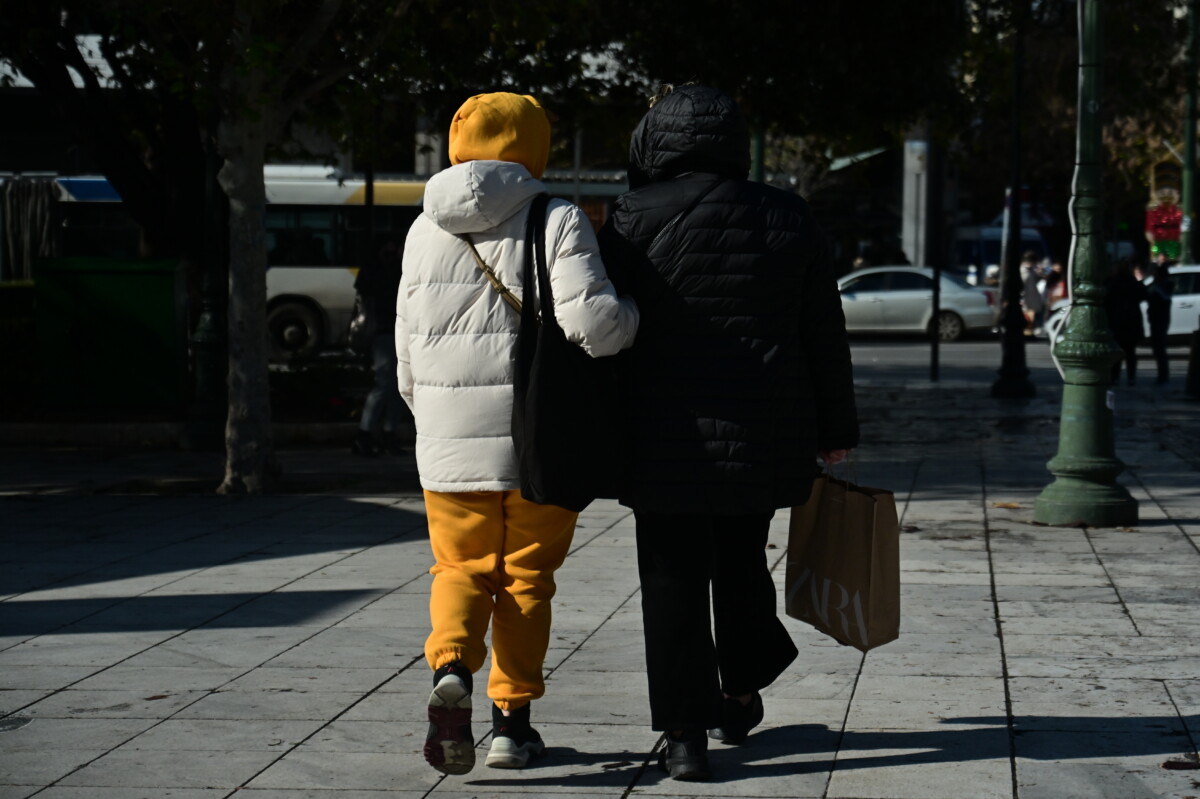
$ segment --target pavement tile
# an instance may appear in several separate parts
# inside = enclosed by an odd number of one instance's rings
[[[436,785],[442,776],[426,764],[418,747],[408,752],[375,753],[295,751],[271,765],[247,783],[249,787],[292,791],[309,790],[326,786],[337,786],[338,790],[370,790],[375,791],[418,790],[427,791]]]
[[[268,751],[280,754],[299,743],[322,726],[324,722],[319,720],[264,720],[256,718],[233,720],[174,718],[162,722],[123,745],[122,749],[166,751]]]
[[[863,732],[848,732],[843,741],[826,795],[827,799],[964,799],[1009,799],[1013,797],[1008,734],[1003,726],[982,725],[974,729],[928,729]]]
[[[420,756],[429,724],[417,713],[413,713],[414,721],[350,721],[339,719],[324,725],[303,743],[297,751],[304,752],[408,753]],[[488,718],[482,717],[474,720],[473,733],[480,737],[488,728]]]
[[[546,695],[533,710],[551,751],[541,763],[518,774],[478,768],[464,778],[440,778],[420,758],[430,677],[421,654],[428,627],[429,554],[421,496],[285,496],[260,498],[63,496],[22,503],[19,529],[5,533],[8,575],[0,581],[0,690],[15,701],[74,685],[33,705],[0,734],[0,768],[13,768],[27,784],[0,786],[0,798],[28,795],[75,767],[73,746],[103,758],[38,795],[106,799],[226,796],[249,778],[237,794],[276,799],[365,799],[393,791],[399,796],[585,795],[784,796],[838,799],[971,799],[1013,795],[1002,675],[1007,671],[1018,744],[1020,798],[1198,796],[1188,774],[1159,768],[1200,732],[1200,643],[1194,636],[1200,507],[1193,466],[1159,451],[1156,435],[1134,417],[1119,432],[1136,471],[1122,475],[1142,502],[1142,520],[1134,531],[1042,527],[1031,524],[1033,502],[1049,476],[1027,464],[1054,455],[1058,401],[1053,388],[1028,404],[995,405],[972,383],[934,388],[917,379],[904,386],[864,388],[864,440],[877,441],[860,465],[865,484],[902,486],[902,637],[866,655],[835,643],[799,620],[783,619],[801,654],[765,693],[766,719],[744,747],[712,746],[716,782],[700,786],[673,782],[645,762],[659,735],[649,729],[633,523],[629,511],[610,501],[596,503],[580,517],[574,550],[560,573]],[[768,556],[781,587],[789,514],[785,509],[771,522]],[[981,432],[968,442],[950,440],[932,430],[949,418],[972,419]],[[1149,419],[1162,416],[1160,394],[1121,395]],[[29,576],[63,581],[23,595],[14,587]],[[486,748],[486,699],[480,690],[476,730]],[[46,755],[53,778],[22,756]],[[145,452],[146,465],[184,456]],[[1004,662],[994,617],[1002,618]]]
[[[36,637],[0,652],[0,671],[11,666],[106,666],[114,664],[163,642],[172,634],[165,632],[125,633],[117,634],[111,632],[91,633],[81,631],[74,633],[62,632]]]
[[[534,710],[539,724],[543,719],[548,723],[563,723],[631,725],[650,727],[650,714],[645,689],[640,686],[624,694],[597,694],[583,693],[587,688],[586,684],[576,684],[569,690],[547,691],[546,695],[537,701]]]
[[[320,627],[279,627],[275,628],[240,629],[207,628],[190,630],[122,664],[127,666],[248,667],[258,666],[324,629]]]
[[[30,705],[35,704],[52,695],[53,691],[49,689],[27,690],[0,690],[0,716],[14,713]]]
[[[779,694],[791,700],[814,699],[824,699],[849,701],[857,681],[857,669],[830,673],[812,673],[793,666],[764,691],[764,696]],[[639,675],[643,681],[645,675]]]
[[[5,751],[0,757],[0,784],[15,785],[44,786],[61,779],[87,763],[105,754],[105,749],[85,749],[29,751]]]
[[[868,658],[872,657],[872,653],[893,655],[903,653],[940,655],[977,654],[993,654],[999,658],[1000,652],[1000,641],[994,629],[984,633],[908,633],[868,654]],[[855,652],[850,647],[844,647],[845,652]]]
[[[277,666],[274,661],[266,665],[243,673],[225,687],[232,691],[289,690],[308,692],[360,692],[365,693],[386,683],[396,675],[396,669],[368,667],[361,668],[341,667],[299,667]]]
[[[154,693],[150,690],[82,690],[68,689],[57,693],[21,711],[23,715],[50,718],[101,718],[124,719],[129,718],[166,719],[207,694],[202,691],[181,691]]]
[[[28,722],[18,728],[0,732],[0,747],[5,753],[95,749],[101,747],[114,748],[158,723],[156,719],[67,718],[19,717]]]
[[[334,717],[351,706],[361,698],[361,694],[350,692],[305,692],[288,690],[276,691],[246,691],[225,690],[209,694],[180,712],[177,718],[198,718],[231,720],[268,719],[280,720],[293,719],[326,720]]]
[[[912,730],[975,730],[982,726],[1007,728],[1007,717],[1002,703],[982,702],[971,699],[948,700],[924,699],[917,701],[905,696],[898,696],[893,699],[856,699],[851,703],[845,723],[848,730],[861,731]]]
[[[1122,615],[1113,615],[1108,618],[1064,615],[1060,616],[1018,616],[1014,617],[1002,615],[1001,622],[1006,637],[1010,632],[1026,635],[1046,635],[1055,636],[1078,635],[1100,637],[1137,635],[1138,630],[1131,619]]]
[[[1068,760],[1031,760],[1020,758],[1016,766],[1019,796],[1023,799],[1062,799],[1066,797],[1086,797],[1090,799],[1186,799],[1197,795],[1192,771],[1168,771],[1155,767],[1147,768],[1116,762],[1107,763],[1079,762]]]
[[[48,788],[36,796],[48,799],[221,799],[228,795],[229,791],[224,789],[157,788],[142,788],[126,787],[114,788],[90,786],[86,787],[71,787],[59,785]]]
[[[1200,673],[1200,657],[1156,656],[1150,655],[1138,657],[1059,657],[1048,656],[1010,656],[1007,660],[1010,676],[1015,677],[1070,677],[1082,679],[1120,678],[1145,679],[1188,680]]]
[[[424,636],[417,637],[401,628],[367,628],[333,627],[322,631],[276,655],[268,661],[272,667],[354,667],[368,664],[372,667],[399,669],[407,666],[416,658],[423,657]]]
[[[1075,763],[1119,763],[1127,767],[1158,768],[1164,760],[1183,757],[1194,752],[1191,741],[1176,718],[1173,724],[1141,726],[1136,722],[1121,729],[1069,730],[1071,734],[1064,735],[1062,730],[1040,730],[1018,731],[1015,739],[1017,757],[1039,760],[1068,761]]]
[[[1166,684],[1156,679],[1115,679],[1103,677],[1098,679],[1047,678],[1043,679],[1013,678],[1010,683],[1010,693],[1017,724],[1024,729],[1093,729],[1118,728],[1122,725],[1143,726],[1178,717]]]
[[[1181,657],[1200,657],[1200,641],[1182,637],[1154,637],[1133,635],[1123,636],[1104,636],[1068,635],[1058,636],[1024,635],[1006,631],[1004,640],[1006,652],[1011,656],[1028,655],[1079,655],[1087,657],[1106,656],[1134,656],[1143,655]]]
[[[882,675],[864,673],[860,676],[854,695],[854,702],[865,701],[901,701],[915,704],[930,701],[971,702],[983,712],[998,712],[1003,715],[1005,698],[1003,681],[997,678],[973,677],[905,676]]]
[[[460,783],[448,780],[442,783],[429,794],[430,799],[479,799],[490,794],[475,790],[455,790],[456,787],[461,787]],[[597,786],[589,789],[588,794],[601,797],[607,796],[620,797],[626,792],[624,786],[605,788]],[[578,799],[579,793],[559,792],[538,789],[535,794],[540,797],[549,797],[549,799]],[[372,794],[370,798],[365,795],[361,799],[378,799],[378,794]],[[407,792],[398,792],[400,796],[408,795]],[[413,796],[421,797],[425,794],[413,794]],[[290,795],[280,799],[291,799]],[[389,798],[394,794],[388,793]],[[499,793],[498,790],[490,793]],[[445,786],[451,786],[448,790]],[[254,797],[259,796],[255,792]],[[318,796],[311,799],[319,799]]]
[[[76,690],[126,690],[133,689],[159,692],[182,691],[210,691],[218,689],[245,672],[245,668],[229,667],[158,667],[122,666],[118,665],[106,669],[76,683],[72,688]]]
[[[81,769],[72,773],[60,782],[65,786],[88,786],[144,788],[220,788],[231,790],[243,784],[279,757],[279,753],[263,751],[174,751],[140,750],[121,748],[110,752]]]
[[[957,655],[951,657],[941,654],[891,652],[881,649],[871,654],[864,664],[863,674],[904,676],[909,675],[979,677],[1003,677],[1003,664],[993,654]]]

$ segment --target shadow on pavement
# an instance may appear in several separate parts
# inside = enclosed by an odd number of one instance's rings
[[[752,735],[743,746],[729,747],[714,743],[708,750],[715,784],[739,781],[905,765],[931,765],[988,760],[1008,761],[1011,753],[1007,717],[992,716],[945,719],[958,729],[906,731],[838,732],[821,725],[792,725],[764,729]],[[1112,760],[1149,756],[1171,762],[1173,767],[1187,768],[1194,761],[1188,728],[1200,730],[1200,716],[1164,717],[1017,716],[1014,740],[1018,757],[1032,761]],[[640,762],[630,761],[631,753],[587,753],[568,748],[547,749],[547,757],[512,779],[475,779],[466,783],[473,786],[558,787],[574,790],[586,788],[649,787],[669,779],[657,766],[657,755],[650,751]],[[580,773],[538,776],[539,769],[577,767]],[[978,725],[977,729],[961,729],[965,725]],[[778,763],[792,754],[796,759]]]
[[[358,608],[369,589],[289,590],[288,585],[338,560],[310,558],[311,564],[282,564],[287,559],[334,553],[348,557],[367,548],[426,533],[425,515],[417,509],[335,496],[293,497],[201,497],[185,499],[65,496],[6,500],[9,512],[0,557],[0,590],[10,598],[0,604],[0,636],[184,630],[202,626],[217,628],[300,625],[342,606]],[[214,590],[208,570],[219,567],[226,591]],[[79,597],[79,586],[94,586],[95,596]]]

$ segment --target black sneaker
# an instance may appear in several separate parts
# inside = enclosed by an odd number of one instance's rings
[[[432,767],[445,774],[459,775],[468,773],[473,767],[475,762],[474,741],[470,730],[472,681],[470,672],[459,662],[454,662],[437,670],[434,675],[434,688],[428,701],[428,714],[429,726],[424,751],[425,758]]]
[[[493,733],[491,746],[484,765],[492,768],[511,769],[522,769],[531,759],[544,754],[545,746],[539,734],[530,725],[530,704],[511,712],[511,716],[504,716],[500,708],[492,704]]]
[[[680,781],[710,781],[711,772],[707,758],[707,739],[702,729],[695,731],[686,731],[678,738],[671,733],[667,733],[664,747],[660,754],[659,765],[674,779]]]
[[[708,731],[709,737],[727,744],[740,744],[744,742],[749,732],[763,720],[764,710],[761,695],[755,692],[748,704],[744,705],[736,699],[726,697],[722,707],[720,726]]]

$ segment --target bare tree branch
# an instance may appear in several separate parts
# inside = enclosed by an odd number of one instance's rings
[[[324,70],[318,78],[294,91],[282,101],[279,119],[281,124],[290,119],[309,100],[356,70],[378,50],[394,29],[397,22],[408,12],[413,0],[401,0],[392,13],[386,17],[360,49],[362,54],[361,60],[347,61],[335,68]]]
[[[278,69],[280,84],[278,88],[282,90],[293,74],[297,72],[310,57],[313,51],[324,37],[331,23],[335,19],[343,4],[343,0],[324,0],[319,10],[312,17],[280,61]]]

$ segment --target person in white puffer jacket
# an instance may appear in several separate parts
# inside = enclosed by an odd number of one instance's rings
[[[451,167],[431,177],[426,186],[423,215],[411,226],[405,245],[396,321],[399,389],[415,418],[417,467],[424,492],[434,564],[430,601],[432,629],[424,650],[436,685],[428,703],[429,730],[424,753],[428,762],[441,773],[464,774],[474,765],[474,740],[470,730],[471,675],[482,667],[486,655],[485,634],[492,625],[492,663],[487,694],[492,700],[493,738],[486,765],[518,769],[545,747],[530,723],[529,703],[543,695],[542,667],[549,640],[550,605],[555,589],[554,574],[568,551],[578,514],[558,507],[531,503],[520,496],[516,451],[511,436],[515,347],[520,317],[487,281],[463,236],[467,236],[502,283],[521,297],[527,210],[534,197],[547,191],[540,180],[549,152],[549,120],[534,98],[504,92],[472,96],[456,113],[448,136]],[[546,212],[546,249],[556,316],[567,337],[594,357],[613,355],[633,343],[640,318],[633,299],[618,297],[599,256],[596,237],[585,214],[571,203],[554,199]]]

